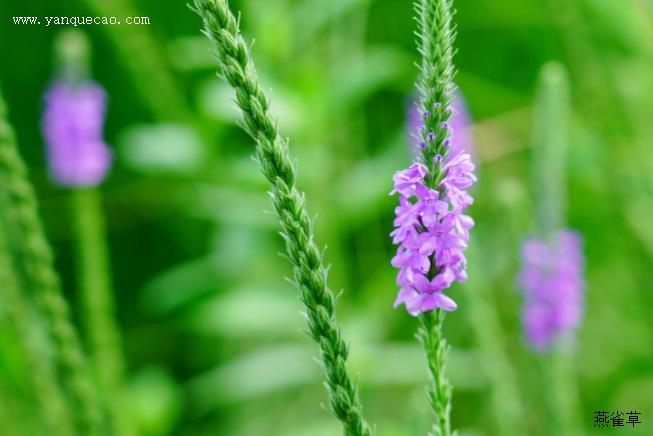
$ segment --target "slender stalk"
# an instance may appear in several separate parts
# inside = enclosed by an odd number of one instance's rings
[[[257,142],[256,154],[261,170],[271,185],[271,196],[276,213],[281,223],[283,237],[286,244],[287,256],[294,268],[294,280],[305,306],[309,334],[319,345],[323,374],[328,392],[330,409],[342,423],[345,435],[370,435],[371,431],[363,416],[357,386],[348,374],[346,363],[349,351],[348,346],[342,338],[335,316],[336,297],[327,285],[327,270],[324,266],[321,252],[314,240],[312,222],[305,208],[304,196],[295,188],[296,172],[289,154],[288,141],[280,136],[275,122],[268,112],[269,102],[261,89],[249,48],[240,34],[238,21],[230,11],[227,0],[195,0],[193,9],[203,20],[205,35],[213,41],[220,72],[236,90],[236,101],[242,111],[244,128]]]
[[[70,196],[77,271],[77,282],[85,337],[90,355],[92,369],[99,388],[99,395],[104,409],[110,412],[111,423],[113,431],[120,434],[129,434],[124,418],[125,414],[121,412],[122,403],[119,398],[123,380],[124,363],[121,351],[121,344],[118,326],[114,318],[115,309],[111,284],[108,250],[105,238],[105,226],[101,209],[101,201],[95,189],[77,186],[72,189]],[[72,88],[83,86],[90,76],[90,46],[84,33],[77,30],[62,31],[56,41],[55,58],[58,63],[59,80],[66,82]],[[68,159],[76,159],[74,155]]]
[[[421,56],[420,71],[417,86],[420,93],[420,110],[425,128],[421,131],[423,145],[422,152],[422,160],[429,170],[428,186],[437,190],[443,175],[437,157],[445,159],[448,148],[445,144],[449,134],[447,123],[451,115],[451,105],[455,90],[454,82],[455,70],[453,62],[455,31],[452,21],[453,11],[452,0],[416,0],[415,4],[418,26],[417,38],[418,50]],[[425,313],[420,316],[421,324],[418,336],[426,352],[431,380],[431,385],[428,390],[429,403],[436,418],[432,433],[438,436],[447,436],[452,433],[450,419],[452,389],[444,374],[447,347],[442,328],[445,316],[443,310],[439,309],[434,313]]]
[[[545,355],[539,356],[539,365],[541,370],[545,397],[546,424],[546,431],[548,435],[573,436],[584,434],[579,418],[578,392],[574,376],[575,360],[570,350],[564,350],[559,347],[551,350]]]
[[[451,395],[452,388],[444,374],[446,357],[448,346],[443,334],[443,325],[445,314],[444,310],[438,309],[434,312],[425,312],[420,316],[421,326],[417,333],[418,337],[424,348],[426,354],[431,382],[428,392],[428,396],[431,407],[436,417],[436,421],[433,426],[431,434],[437,436],[448,436],[452,434],[450,421]]]
[[[568,139],[569,101],[569,83],[564,67],[556,63],[549,63],[542,68],[534,113],[533,168],[536,205],[536,212],[538,231],[543,239],[548,240],[559,230],[565,227],[565,193],[566,177],[565,170]]]
[[[113,424],[117,433],[123,435],[128,431],[125,423],[120,393],[123,382],[125,366],[121,350],[121,339],[118,326],[115,319],[115,306],[112,289],[109,257],[105,234],[105,224],[101,208],[101,200],[97,191],[93,188],[72,190],[71,194],[78,274],[78,285],[84,322],[92,366],[101,389],[101,394],[105,407],[111,412]]]
[[[124,366],[119,329],[115,319],[115,307],[111,282],[111,275],[105,227],[101,206],[101,199],[96,189],[76,187],[71,190],[71,208],[76,254],[77,280],[85,338],[88,346],[93,373],[100,388],[99,392],[104,408],[110,412],[112,424],[115,432],[123,435],[128,433],[121,402],[119,397],[123,381]],[[59,35],[56,42],[55,57],[58,63],[58,71],[64,81],[72,87],[78,86],[88,80],[90,73],[91,48],[85,34],[77,30],[69,30]]]
[[[0,296],[6,309],[10,322],[14,325],[19,337],[19,345],[25,358],[30,377],[31,387],[37,400],[44,423],[47,429],[61,435],[72,435],[72,422],[67,406],[67,400],[58,382],[50,356],[39,347],[35,340],[36,327],[31,323],[32,314],[28,302],[22,293],[21,286],[12,257],[11,248],[6,237],[8,227],[0,215]],[[0,191],[0,211],[4,210],[4,197]]]
[[[549,63],[542,68],[535,111],[534,158],[534,180],[538,225],[538,231],[543,240],[552,241],[557,231],[565,227],[566,170],[570,109],[569,85],[566,71],[562,65],[555,63]],[[563,348],[570,344],[558,341],[543,357],[542,368],[546,386],[549,435],[573,435],[582,434],[578,422],[578,394],[574,375],[572,350]]]
[[[581,436],[585,433],[582,429],[578,385],[576,377],[576,360],[574,355],[571,351],[563,348],[557,349],[552,358],[552,366],[556,374],[555,378],[558,382],[556,388],[555,402],[559,405],[559,409],[564,427],[569,435],[577,435]]]
[[[77,332],[71,321],[68,305],[63,295],[58,277],[54,269],[52,253],[39,218],[36,198],[33,188],[28,179],[27,170],[18,152],[13,132],[5,119],[4,110],[0,110],[0,178],[6,201],[7,218],[10,242],[15,249],[17,260],[21,266],[26,286],[34,295],[37,306],[47,325],[54,347],[58,366],[66,388],[73,402],[78,432],[85,435],[100,434],[101,413]]]

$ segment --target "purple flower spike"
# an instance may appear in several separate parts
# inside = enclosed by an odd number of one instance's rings
[[[523,245],[522,251],[524,265],[518,280],[525,296],[525,306],[523,314],[523,321],[526,337],[533,348],[542,351],[549,349],[555,340],[572,334],[579,324],[582,312],[584,282],[583,277],[584,258],[582,252],[582,242],[579,234],[568,229],[557,233],[552,241],[547,243],[535,238],[527,240]]]
[[[425,184],[428,174],[428,168],[421,163],[414,163],[408,169],[397,172],[394,177],[394,189],[391,193],[399,193],[399,205],[396,209],[395,227],[392,233],[393,243],[398,245],[397,253],[390,263],[400,270],[397,277],[397,282],[400,288],[394,307],[404,304],[408,312],[415,316],[438,308],[452,312],[458,305],[442,292],[453,284],[453,282],[466,280],[466,259],[464,254],[469,238],[469,231],[474,224],[473,220],[462,212],[474,201],[466,191],[476,180],[474,173],[475,167],[469,154],[454,141],[444,158],[438,154],[435,161],[444,176],[435,190]]]
[[[110,150],[104,142],[102,133],[106,103],[106,97],[102,88],[94,83],[86,82],[74,87],[58,81],[50,88],[45,97],[45,108],[42,129],[47,148],[48,164],[51,177],[57,184],[67,187],[85,187],[96,186],[104,180],[110,167],[112,158]]]

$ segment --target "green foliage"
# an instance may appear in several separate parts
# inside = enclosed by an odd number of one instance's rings
[[[115,164],[107,183],[101,186],[117,295],[117,311],[126,347],[128,388],[124,404],[143,434],[327,436],[339,433],[339,423],[318,405],[329,403],[314,362],[283,364],[291,349],[300,360],[311,354],[312,340],[302,333],[296,293],[284,279],[289,267],[276,253],[284,250],[266,193],[267,183],[251,162],[252,142],[236,125],[238,112],[230,86],[216,79],[210,41],[197,33],[198,21],[182,2],[107,1],[15,2],[0,0],[1,16],[119,14],[123,6],[153,20],[150,26],[85,26],[94,53],[92,69],[110,97],[105,136],[114,149]],[[587,243],[588,287],[573,376],[578,378],[581,427],[590,433],[594,410],[645,407],[653,402],[653,319],[650,315],[653,275],[653,162],[650,151],[653,135],[652,5],[645,1],[472,0],[456,2],[456,82],[471,109],[479,178],[470,212],[477,222],[470,247],[469,282],[453,291],[460,309],[447,317],[443,331],[452,349],[447,358],[447,376],[455,388],[451,419],[461,435],[505,435],[503,424],[519,434],[542,435],[546,429],[539,372],[521,337],[521,295],[515,290],[519,243],[537,228],[530,190],[534,108],[538,70],[549,61],[558,61],[568,70],[571,94],[567,167],[568,225],[581,231]],[[393,0],[233,0],[233,10],[243,10],[242,31],[252,53],[281,131],[292,138],[293,158],[301,176],[296,180],[310,203],[318,246],[325,246],[331,289],[346,291],[338,301],[338,320],[351,343],[350,370],[358,382],[367,417],[379,436],[423,435],[431,422],[423,387],[428,378],[422,351],[414,338],[415,320],[390,306],[396,293],[389,238],[395,200],[389,195],[392,173],[410,162],[405,120],[418,71],[410,3]],[[76,302],[74,250],[67,196],[48,182],[39,130],[42,95],[55,69],[49,54],[60,28],[31,27],[0,24],[0,78],[23,156],[40,205],[41,215],[68,300]],[[33,434],[40,426],[16,329],[5,316],[0,322],[0,426],[6,434]],[[493,396],[501,373],[508,374],[521,409],[513,410],[527,427],[520,433],[507,411],[498,412]],[[472,314],[486,300],[502,334],[479,331]],[[195,381],[215,370],[220,384],[195,391]],[[247,379],[248,395],[237,399],[236,378]],[[496,340],[504,360],[483,343]],[[37,335],[41,354],[53,350]],[[488,374],[486,364],[501,368]],[[645,426],[630,433],[648,434]]]

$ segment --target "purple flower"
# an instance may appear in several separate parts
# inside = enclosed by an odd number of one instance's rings
[[[397,172],[394,177],[394,188],[391,194],[399,193],[399,205],[395,211],[394,229],[392,233],[393,243],[398,245],[396,256],[391,261],[392,265],[399,269],[397,280],[400,290],[393,306],[405,305],[409,313],[415,316],[421,313],[439,308],[449,311],[456,310],[457,304],[442,292],[456,281],[463,281],[467,279],[465,251],[469,237],[469,231],[474,224],[473,220],[462,212],[474,201],[466,191],[476,180],[474,173],[475,167],[469,154],[454,142],[445,158],[435,161],[440,167],[440,173],[444,175],[436,190],[424,184],[429,172],[423,163],[414,163],[407,169]]]
[[[47,147],[48,164],[51,177],[58,185],[69,187],[84,187],[97,185],[103,181],[110,167],[112,158],[110,150],[104,142],[102,133],[106,103],[105,93],[101,87],[93,83],[87,82],[74,87],[62,82],[56,82],[45,95],[45,109],[42,130]]]
[[[549,243],[535,238],[528,239],[522,246],[523,266],[519,279],[519,283],[525,295],[525,306],[523,314],[523,322],[526,336],[530,344],[537,350],[547,350],[557,338],[568,336],[577,328],[582,314],[583,292],[584,285],[583,274],[584,258],[582,252],[582,240],[578,233],[569,230],[565,230],[557,233]]]
[[[453,112],[447,126],[451,133],[449,143],[453,143],[453,148],[466,152],[473,156],[473,140],[471,132],[471,119],[464,100],[458,92],[452,102],[452,108]],[[424,127],[423,118],[415,104],[411,104],[409,109],[408,118],[408,130],[411,145],[416,154],[419,155],[421,150],[424,146],[421,132]],[[435,136],[431,132],[427,136],[431,142]]]
[[[398,172],[393,176],[394,185],[394,189],[390,194],[399,193],[403,196],[409,197],[415,194],[417,187],[428,173],[427,168],[423,165],[419,165],[415,164],[410,166],[407,170]]]

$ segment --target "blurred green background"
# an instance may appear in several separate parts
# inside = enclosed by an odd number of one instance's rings
[[[129,368],[127,402],[142,435],[338,435],[340,425],[325,411],[326,393],[321,383],[315,345],[304,332],[298,294],[285,279],[291,267],[277,254],[284,250],[263,179],[251,158],[254,144],[239,128],[231,89],[217,77],[208,41],[199,33],[200,21],[181,1],[114,0],[0,1],[0,85],[41,202],[41,210],[71,305],[77,305],[68,193],[48,181],[40,131],[42,96],[54,74],[53,40],[65,26],[14,25],[11,16],[149,16],[151,25],[81,26],[92,42],[93,78],[105,87],[110,98],[105,132],[115,152],[115,166],[103,190],[120,324]],[[478,344],[479,333],[469,308],[477,294],[485,294],[485,305],[498,314],[502,336],[496,336],[515,369],[529,434],[539,434],[544,425],[537,366],[520,330],[521,297],[515,286],[521,241],[534,226],[530,178],[534,91],[539,68],[548,60],[559,60],[570,70],[573,110],[568,168],[568,223],[585,236],[588,280],[585,315],[577,343],[577,369],[582,425],[591,433],[594,410],[640,410],[643,424],[634,429],[602,429],[603,434],[653,434],[653,152],[653,2],[649,0],[458,0],[457,81],[472,114],[479,179],[471,212],[476,221],[469,284],[450,291],[460,308],[447,318],[445,330],[452,348],[448,370],[455,389],[452,420],[462,436],[500,434],[491,408],[488,371],[493,363]],[[232,9],[242,11],[242,25],[283,134],[288,136],[311,213],[317,215],[316,235],[331,265],[331,289],[343,290],[338,315],[352,348],[350,367],[359,380],[367,414],[380,436],[424,434],[430,420],[423,385],[428,377],[422,353],[414,338],[417,322],[402,309],[393,311],[395,270],[388,263],[394,251],[389,239],[395,199],[389,196],[392,173],[411,161],[405,125],[417,69],[411,3],[392,0],[232,0]],[[0,316],[0,419],[18,421],[30,415],[25,372],[16,356],[15,340],[5,318]]]

